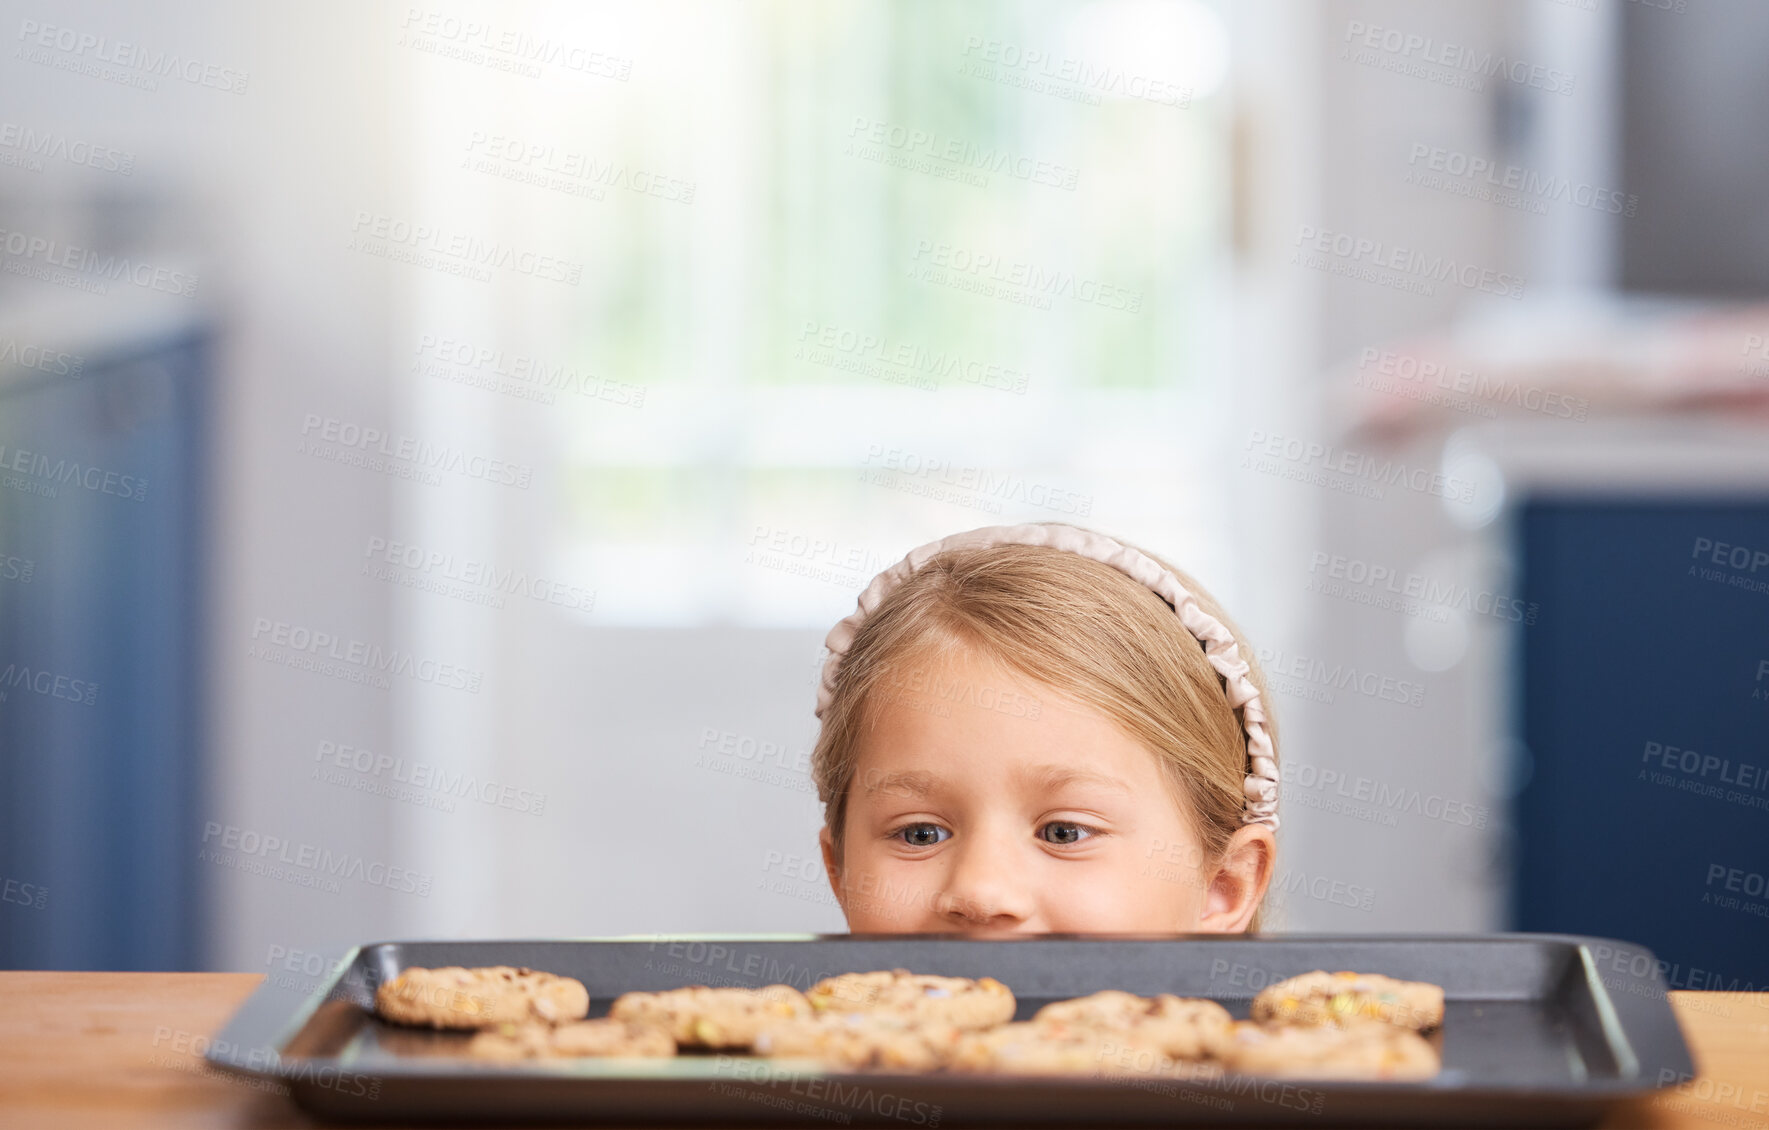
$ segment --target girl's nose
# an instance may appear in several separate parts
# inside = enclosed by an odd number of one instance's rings
[[[1016,863],[1011,845],[981,836],[973,836],[956,852],[945,882],[932,907],[943,920],[964,929],[996,930],[1017,928],[1029,920],[1035,911],[1030,885]]]

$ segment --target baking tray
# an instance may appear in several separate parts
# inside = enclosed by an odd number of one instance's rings
[[[887,935],[670,935],[568,940],[400,941],[361,946],[304,964],[323,973],[309,980],[274,971],[211,1043],[205,1056],[222,1070],[286,1083],[295,1102],[320,1118],[349,1121],[543,1121],[937,1127],[996,1124],[1585,1125],[1614,1104],[1690,1078],[1693,1064],[1650,952],[1611,939],[1549,934],[1431,936],[1055,934],[983,938],[928,934]],[[1375,972],[1442,985],[1447,1005],[1438,1040],[1444,1069],[1429,1081],[1376,1083],[1281,1080],[1233,1074],[1211,1081],[818,1071],[729,1054],[693,1054],[650,1062],[581,1060],[492,1066],[457,1058],[466,1036],[388,1026],[368,1014],[376,986],[410,966],[522,965],[580,979],[591,993],[591,1016],[604,1015],[617,994],[699,984],[755,987],[780,981],[805,989],[826,975],[883,968],[1002,980],[1015,992],[1020,1020],[1048,1002],[1107,989],[1213,998],[1243,1018],[1256,990],[1275,980],[1316,969]]]

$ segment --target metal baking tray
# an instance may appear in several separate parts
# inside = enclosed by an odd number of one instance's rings
[[[285,1083],[296,1103],[320,1118],[350,1121],[542,1121],[900,1126],[935,1129],[967,1124],[1584,1125],[1617,1103],[1690,1078],[1693,1063],[1650,952],[1610,939],[1548,934],[1457,936],[1036,935],[1012,938],[897,933],[893,935],[684,935],[552,940],[384,942],[304,961],[312,979],[275,970],[206,1049],[207,1060],[226,1071]],[[672,1059],[535,1061],[513,1066],[473,1063],[457,1055],[466,1036],[389,1026],[370,1015],[375,987],[410,966],[515,964],[578,978],[591,992],[591,1016],[603,1016],[619,993],[700,984],[756,987],[781,981],[804,989],[829,974],[887,968],[1002,980],[1015,992],[1022,1020],[1046,1003],[1108,988],[1212,998],[1243,1018],[1255,992],[1272,981],[1316,969],[1365,971],[1439,984],[1445,989],[1447,1015],[1437,1037],[1444,1069],[1430,1081],[1378,1083],[1321,1082],[1229,1075],[1214,1081],[820,1071],[727,1054],[684,1054]]]

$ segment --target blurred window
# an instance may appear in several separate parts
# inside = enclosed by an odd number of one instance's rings
[[[445,215],[504,216],[514,241],[583,265],[581,281],[537,305],[506,311],[495,332],[506,353],[525,353],[576,391],[556,396],[565,479],[551,552],[564,573],[594,582],[597,623],[824,625],[849,610],[858,587],[916,543],[966,528],[1009,521],[1074,520],[1185,552],[1188,566],[1225,573],[1234,565],[1221,543],[1231,438],[1197,421],[1225,418],[1228,36],[1215,9],[1199,2],[643,4],[522,31],[607,49],[609,76],[545,72],[489,107],[478,82],[463,91],[442,59],[424,96],[433,128],[472,132],[460,169],[438,169],[432,198]],[[450,200],[449,182],[495,193],[493,205]]]

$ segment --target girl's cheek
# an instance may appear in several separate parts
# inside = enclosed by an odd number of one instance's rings
[[[1154,883],[1156,889],[1146,903],[1161,920],[1160,929],[1176,929],[1185,930],[1195,926],[1205,899],[1205,875],[1200,869],[1186,869],[1175,875],[1161,878]]]
[[[1201,905],[1200,876],[1187,869],[1172,869],[1170,873],[1161,873],[1138,862],[1107,876],[1096,875],[1050,906],[1069,919],[1088,924],[1075,927],[1086,930],[1159,931],[1185,930],[1197,920],[1197,907]]]
[[[844,888],[845,912],[852,930],[872,929],[884,932],[924,929],[944,916],[936,908],[940,905],[943,887],[929,872],[886,866],[868,875],[858,872],[851,874]]]

